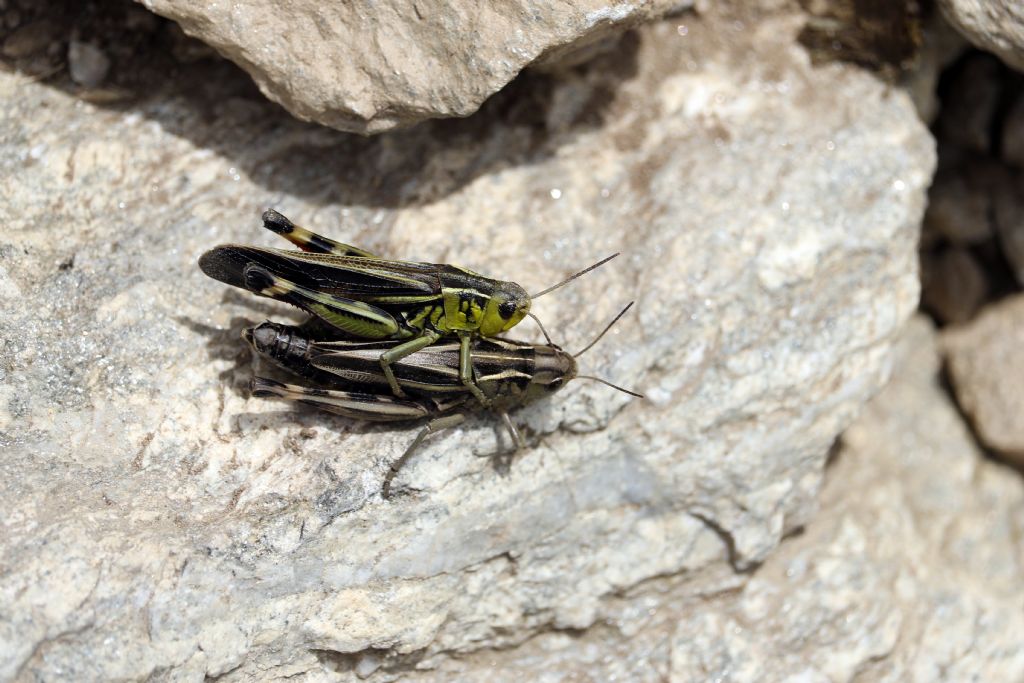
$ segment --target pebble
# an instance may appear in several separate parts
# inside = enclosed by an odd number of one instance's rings
[[[1024,347],[1024,294],[1018,294],[986,307],[976,319],[966,326],[946,328],[942,337],[942,348],[947,358],[951,381],[956,398],[964,412],[972,421],[979,437],[985,445],[1018,464],[1024,465],[1024,357],[1020,350]]]
[[[109,57],[98,47],[90,43],[73,40],[69,43],[68,54],[69,69],[72,80],[85,87],[92,88],[101,84],[108,74],[111,64]]]

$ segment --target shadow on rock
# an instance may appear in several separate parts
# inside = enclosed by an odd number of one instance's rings
[[[492,170],[542,161],[582,132],[602,125],[619,83],[635,75],[638,40],[634,34],[625,34],[613,49],[580,66],[569,68],[556,75],[526,72],[486,102],[477,113],[465,119],[430,121],[410,129],[367,138],[300,122],[277,105],[265,99],[245,72],[197,41],[184,36],[176,24],[153,15],[128,0],[78,3],[64,0],[34,3],[29,22],[45,23],[51,37],[38,53],[8,59],[9,65],[82,99],[123,112],[137,112],[166,130],[225,157],[268,192],[271,205],[278,195],[290,194],[341,205],[392,208],[433,203]],[[70,40],[95,46],[110,62],[100,85],[82,85],[81,65],[68,62]],[[554,97],[557,84],[572,79],[575,85]]]

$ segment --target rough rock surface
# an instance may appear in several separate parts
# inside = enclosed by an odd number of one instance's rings
[[[985,460],[939,382],[939,365],[932,331],[926,322],[916,319],[903,341],[893,381],[847,431],[821,493],[822,509],[802,535],[784,542],[734,600],[722,600],[680,621],[672,645],[673,680],[785,681],[1018,681],[1024,679],[1024,625],[1019,578],[1024,570],[1024,487],[1018,473]]]
[[[915,244],[935,152],[907,97],[859,69],[838,65],[813,68],[793,39],[801,21],[788,17],[707,17],[646,27],[598,63],[558,76],[523,78],[472,118],[366,139],[295,122],[251,91],[242,73],[220,62],[166,68],[161,62],[116,66],[145,85],[110,108],[76,99],[61,84],[0,72],[0,193],[7,205],[0,257],[0,679],[340,679],[440,668],[489,648],[558,640],[582,658],[568,633],[592,636],[621,614],[658,611],[660,582],[670,582],[679,601],[697,601],[734,587],[812,515],[828,447],[887,376],[891,340],[917,303]],[[259,211],[270,205],[318,230],[381,253],[459,263],[536,289],[615,249],[627,255],[534,308],[560,342],[578,348],[628,299],[638,299],[636,314],[584,358],[585,370],[646,390],[643,403],[583,380],[515,418],[530,427],[532,444],[503,473],[492,463],[496,427],[485,419],[430,442],[396,480],[399,495],[388,503],[379,497],[382,476],[413,435],[409,429],[371,427],[246,396],[252,363],[237,336],[243,326],[288,313],[202,277],[194,262],[203,249],[222,241],[276,242],[258,228]]]
[[[984,304],[989,293],[984,271],[968,249],[954,247],[937,253],[925,252],[921,254],[922,288],[922,306],[944,323],[964,323],[971,319]]]
[[[999,56],[1005,63],[1019,70],[1024,70],[1024,4],[1017,0],[940,0],[940,5],[947,19],[969,40],[976,46]]]
[[[447,1],[421,0],[414,2],[320,2],[316,0],[256,0],[198,3],[181,0],[138,0],[148,8],[179,23],[186,32],[214,46],[222,54],[247,70],[263,92],[298,117],[346,131],[375,133],[429,119],[470,115],[528,65],[567,59],[646,20],[690,7],[690,0],[563,0],[539,3],[523,1],[466,3],[458,7]]]
[[[935,177],[924,221],[924,229],[929,241],[941,238],[959,246],[966,246],[982,243],[990,239],[993,233],[993,186],[1005,181],[1005,169],[998,164],[986,159],[965,159],[960,155],[948,168],[940,170]]]
[[[1024,353],[1024,295],[1019,294],[985,308],[979,317],[966,326],[948,329],[943,336],[944,349],[948,357],[950,377],[960,406],[971,419],[981,440],[988,446],[1024,465]]]
[[[919,317],[902,337],[893,380],[846,432],[827,472],[819,510],[802,533],[786,539],[766,562],[748,575],[729,575],[702,586],[708,597],[694,600],[692,587],[676,577],[649,580],[621,600],[607,600],[604,622],[580,634],[547,633],[508,651],[489,651],[443,662],[437,670],[407,677],[418,683],[469,680],[509,683],[535,679],[540,671],[550,681],[727,681],[735,683],[770,681],[1015,681],[1024,678],[1024,617],[1020,608],[1019,576],[1024,569],[1024,487],[1018,473],[985,460],[939,381],[935,335],[929,323]]]

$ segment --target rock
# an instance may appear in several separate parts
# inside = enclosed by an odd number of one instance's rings
[[[918,319],[904,337],[894,379],[846,433],[821,493],[821,510],[802,535],[785,542],[736,597],[701,604],[701,609],[684,610],[671,643],[672,680],[784,681],[929,680],[1021,680],[1024,676],[1024,616],[1018,606],[1024,551],[1018,531],[1024,510],[1024,493],[1018,473],[984,460],[939,383],[933,333]]]
[[[255,0],[245,3],[196,3],[183,0],[139,0],[148,8],[179,23],[188,35],[196,36],[248,71],[266,96],[279,103],[297,117],[345,131],[376,133],[430,119],[468,116],[530,64],[575,61],[573,55],[654,17],[682,11],[691,5],[690,0],[566,0],[556,3],[515,2],[458,7],[435,0],[387,3],[324,3],[313,0]]]
[[[924,231],[932,243],[940,237],[955,245],[968,246],[987,242],[993,235],[994,187],[1006,181],[1007,171],[1000,163],[984,157],[966,157],[956,154],[952,162],[943,164],[929,192],[929,202],[924,221]]]
[[[668,578],[653,580],[610,609],[609,626],[572,634],[544,633],[518,647],[445,660],[436,671],[421,671],[403,677],[416,683],[486,679],[494,683],[534,680],[541,671],[547,680],[701,681],[726,680],[735,683],[770,681],[945,680],[1019,681],[1024,673],[1024,620],[1019,609],[1019,578],[1024,553],[1018,531],[1024,503],[1019,475],[984,459],[939,382],[934,330],[919,317],[902,337],[894,379],[846,433],[827,473],[819,511],[802,533],[784,540],[775,554],[746,578],[736,576],[702,587],[708,595],[694,603],[689,585]]]
[[[657,614],[667,599],[686,606],[738,589],[789,533],[811,521],[828,448],[887,377],[892,339],[917,304],[916,243],[935,154],[906,94],[851,66],[812,67],[794,42],[799,23],[790,15],[763,16],[753,31],[713,7],[681,36],[675,21],[646,27],[593,64],[550,76],[526,75],[471,117],[365,139],[298,122],[254,93],[241,72],[213,59],[177,65],[174,79],[149,55],[117,66],[140,82],[132,98],[111,107],[82,101],[64,89],[0,71],[0,192],[8,208],[0,245],[0,558],[0,678],[87,680],[172,678],[380,680],[477,661],[484,667],[497,649],[544,642],[582,660],[606,654],[576,647],[576,634],[597,640],[620,616]],[[637,298],[636,312],[580,360],[584,371],[646,391],[642,402],[582,380],[513,418],[527,429],[530,445],[503,470],[488,455],[497,447],[495,420],[483,417],[427,443],[396,479],[394,500],[380,499],[382,477],[416,431],[412,426],[372,426],[248,397],[253,362],[238,336],[242,327],[291,313],[202,277],[195,260],[211,245],[232,241],[284,245],[258,225],[267,205],[321,232],[386,255],[457,263],[537,290],[615,250],[625,256],[537,303],[534,310],[560,344],[580,349],[627,300]],[[526,322],[511,336],[541,339]],[[641,666],[637,649],[621,666]]]
[[[913,67],[901,74],[900,85],[907,90],[913,101],[922,120],[930,124],[935,120],[941,110],[938,98],[938,86],[939,78],[949,65],[956,61],[969,46],[962,36],[945,21],[940,13],[934,11],[923,24],[921,28],[922,36],[920,49],[917,60]]]
[[[1020,353],[1024,345],[1024,295],[1018,294],[985,308],[971,324],[960,328],[951,328],[943,334],[943,347],[948,360],[951,381],[959,404],[970,418],[983,444],[1024,465],[1024,382],[1024,356]]]
[[[954,247],[935,252],[925,252],[921,254],[922,270],[922,305],[936,316],[943,323],[962,323],[970,320],[985,302],[989,288],[985,272],[967,249]]]
[[[95,45],[76,40],[71,40],[68,49],[68,66],[71,77],[78,84],[88,88],[98,87],[104,80],[111,66],[111,61],[103,51]]]
[[[1024,174],[1018,173],[1015,178],[1009,179],[993,188],[995,193],[995,226],[1002,252],[1014,273],[1018,284],[1024,285]]]
[[[1008,65],[1018,70],[1024,70],[1024,6],[1017,0],[940,0],[939,4],[946,18],[969,40],[977,47],[997,55]]]
[[[3,41],[0,51],[5,57],[14,58],[23,58],[44,51],[57,36],[59,32],[58,25],[46,19],[40,19],[19,27],[11,32]]]

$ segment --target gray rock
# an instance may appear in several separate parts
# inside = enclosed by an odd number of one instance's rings
[[[56,23],[44,18],[23,25],[12,31],[4,38],[0,51],[5,57],[14,58],[24,58],[40,52],[46,49],[59,33],[59,27]]]
[[[1017,0],[940,0],[939,4],[948,20],[969,40],[976,46],[999,56],[1006,64],[1019,70],[1024,70],[1024,5]]]
[[[996,187],[1005,182],[1008,172],[1000,163],[984,157],[972,157],[954,154],[954,160],[936,174],[934,183],[929,193],[929,202],[924,221],[924,231],[930,243],[942,238],[955,245],[964,246],[976,245],[988,241],[993,235],[994,196]]]
[[[939,114],[940,104],[938,97],[938,80],[945,69],[963,54],[969,45],[965,39],[945,21],[941,13],[933,12],[921,28],[922,43],[914,66],[901,74],[900,83],[908,92],[914,102],[920,116],[926,122],[931,124]]]
[[[265,95],[284,106],[295,116],[345,131],[376,133],[433,118],[466,117],[529,65],[577,61],[574,56],[645,21],[690,7],[690,0],[562,0],[552,3],[517,2],[470,4],[460,7],[445,1],[419,0],[415,2],[325,3],[314,0],[255,0],[245,3],[198,3],[181,0],[139,0],[148,8],[179,23],[188,35],[196,36],[248,71]]]
[[[95,87],[101,84],[108,74],[111,64],[110,58],[96,45],[76,40],[71,40],[68,49],[68,67],[71,78],[77,83],[86,87]]]
[[[764,17],[755,32],[715,14],[690,23],[685,37],[673,22],[650,26],[593,65],[556,76],[523,78],[472,118],[366,139],[298,123],[248,91],[239,72],[209,60],[180,66],[178,77],[126,63],[146,87],[127,105],[104,108],[47,85],[0,72],[0,191],[8,204],[0,244],[0,558],[0,677],[51,679],[275,679],[289,677],[384,680],[409,670],[439,670],[525,641],[561,644],[583,660],[596,655],[565,643],[565,628],[595,636],[619,615],[660,610],[660,595],[632,596],[664,585],[681,605],[741,584],[746,570],[768,559],[786,533],[810,521],[828,447],[887,376],[891,341],[917,303],[916,242],[934,159],[933,144],[906,95],[852,66],[811,67],[793,41],[800,24],[788,16]],[[268,204],[319,231],[387,255],[457,263],[537,289],[614,250],[626,255],[534,306],[558,342],[579,349],[624,302],[637,298],[637,314],[581,359],[585,370],[646,391],[642,402],[582,380],[514,418],[530,428],[531,444],[503,473],[485,456],[496,447],[494,422],[480,419],[427,444],[396,479],[396,499],[379,498],[383,474],[413,436],[411,428],[374,427],[247,397],[252,362],[237,335],[243,326],[289,313],[202,277],[195,264],[202,250],[226,240],[278,244],[257,225]],[[526,323],[513,336],[540,338]]]
[[[845,433],[826,476],[819,511],[801,534],[783,540],[776,552],[751,574],[708,577],[696,587],[675,576],[652,579],[620,599],[605,601],[605,625],[576,634],[546,632],[511,650],[487,651],[439,662],[436,670],[407,673],[403,680],[428,683],[456,680],[485,680],[496,683],[542,680],[649,681],[793,681],[1020,680],[1024,673],[1024,620],[1017,606],[1024,551],[1017,532],[1024,509],[1024,492],[1018,474],[985,460],[939,382],[934,330],[919,317],[902,336],[893,380]],[[387,666],[388,659],[370,653],[357,660],[356,670]]]
[[[980,438],[985,444],[1017,462],[1024,464],[1024,382],[1024,356],[1020,353],[1024,345],[1024,295],[1019,294],[989,306],[970,324],[961,328],[951,328],[943,334],[943,347],[948,359],[951,380],[960,406],[971,419]]]
[[[986,301],[989,289],[986,273],[967,249],[953,247],[935,252],[925,252],[921,254],[922,276],[922,305],[944,323],[962,323],[970,320]]]
[[[1019,608],[1021,572],[1024,568],[1024,550],[1018,532],[1024,509],[1024,488],[1017,473],[985,460],[939,383],[934,336],[927,323],[917,319],[904,337],[893,380],[846,433],[821,493],[821,510],[802,535],[783,543],[737,596],[702,604],[701,610],[684,610],[672,641],[672,680],[789,681],[910,681],[1021,680],[1024,676],[1024,616]]]

